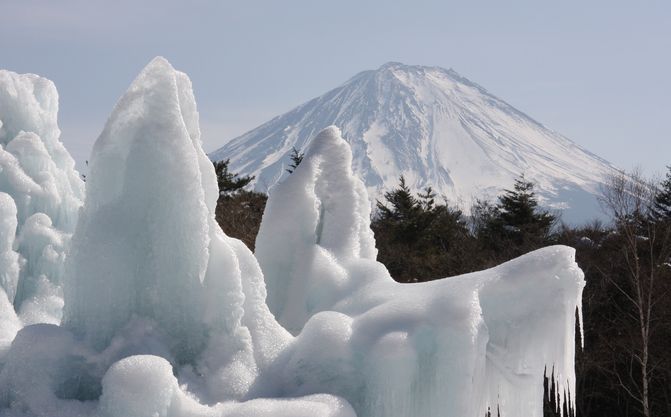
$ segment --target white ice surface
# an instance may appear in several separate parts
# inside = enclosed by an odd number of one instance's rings
[[[4,290],[12,287],[11,274],[4,278],[0,301],[0,416],[176,417],[181,416],[391,417],[482,416],[488,407],[499,408],[503,416],[542,416],[543,376],[547,368],[569,400],[574,395],[573,348],[576,310],[579,306],[584,277],[573,260],[573,249],[559,246],[541,249],[490,270],[422,284],[403,285],[393,282],[384,266],[376,261],[375,241],[369,227],[370,206],[364,185],[352,172],[352,152],[336,127],[327,128],[314,138],[302,164],[270,197],[257,242],[258,260],[240,241],[226,237],[213,219],[217,193],[214,169],[202,151],[197,112],[190,81],[164,59],[156,58],[144,69],[118,103],[93,149],[84,205],[70,246],[54,237],[51,216],[30,215],[15,242],[26,240],[25,247],[43,254],[31,271],[49,271],[58,261],[59,250],[66,250],[63,323],[26,325],[6,348],[20,326]],[[11,255],[15,213],[8,199],[0,194],[0,248]],[[43,298],[32,297],[32,308],[51,310],[57,302],[46,289]],[[59,292],[59,283],[37,279],[34,292],[39,295],[41,283]]]
[[[285,368],[285,392],[301,395],[316,392],[328,392],[346,397],[363,416],[451,416],[484,415],[488,407],[499,408],[503,416],[542,416],[544,373],[553,374],[560,392],[572,401],[576,388],[573,368],[575,316],[584,284],[582,271],[575,265],[573,248],[557,246],[536,251],[490,270],[432,282],[408,285],[394,282],[382,264],[377,263],[364,184],[351,171],[351,152],[337,128],[329,127],[314,138],[299,168],[271,193],[256,244],[258,258],[269,288],[268,305],[283,326],[298,335]]]
[[[146,337],[165,347],[173,363],[190,367],[185,373],[187,380],[191,374],[203,384],[202,393],[207,400],[216,401],[242,398],[258,375],[257,362],[269,362],[289,336],[273,319],[265,306],[262,276],[249,251],[239,242],[226,237],[214,220],[214,210],[218,194],[213,167],[202,150],[196,109],[190,82],[185,74],[175,71],[163,58],[157,58],[144,69],[118,103],[94,147],[85,204],[72,243],[72,249],[67,266],[64,325],[98,351],[108,348],[117,334],[139,317],[152,322],[152,329]],[[139,346],[132,353],[156,353]]]
[[[10,302],[14,300],[18,284],[19,274],[19,255],[13,248],[16,235],[17,223],[17,212],[15,203],[11,196],[5,193],[0,192],[0,287],[4,292],[6,297]]]
[[[18,74],[0,69],[0,191],[13,200],[14,209],[13,215],[3,212],[2,221],[6,222],[13,218],[15,234],[12,238],[13,249],[19,254],[18,277],[12,289],[5,287],[8,296],[25,324],[40,322],[59,323],[62,313],[62,298],[61,289],[64,260],[69,238],[75,227],[78,211],[83,199],[84,185],[74,167],[74,162],[59,139],[60,131],[57,124],[58,96],[55,86],[51,81],[33,74]],[[6,267],[5,274],[13,274],[12,267]]]
[[[332,127],[323,131],[314,139],[299,167],[289,179],[275,188],[268,202],[257,240],[256,255],[263,270],[269,295],[267,301],[268,305],[283,326],[295,334],[300,330],[305,322],[316,312],[332,308],[337,302],[353,294],[366,282],[353,276],[349,271],[358,265],[348,265],[350,261],[365,268],[373,268],[370,277],[387,274],[385,268],[374,262],[377,255],[373,233],[370,228],[370,206],[363,183],[352,175],[351,169],[352,157],[347,143],[336,139],[340,131]]]

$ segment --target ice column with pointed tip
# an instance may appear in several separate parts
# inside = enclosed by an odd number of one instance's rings
[[[201,321],[206,306],[195,301],[204,298],[202,285],[207,267],[209,239],[208,230],[208,213],[194,147],[181,112],[176,74],[165,60],[156,59],[144,69],[118,103],[93,149],[86,191],[86,201],[72,243],[72,252],[68,262],[65,286],[65,325],[76,332],[83,334],[96,346],[104,347],[134,314],[155,318],[176,343],[190,345],[175,348],[180,350],[201,349],[205,336]]]
[[[283,326],[295,334],[299,332],[309,317],[320,311],[329,309],[369,281],[385,275],[384,266],[374,273],[354,278],[352,271],[365,266],[375,268],[377,252],[370,224],[370,205],[363,182],[351,173],[352,156],[348,145],[340,136],[340,131],[334,126],[321,131],[312,141],[301,163],[287,181],[273,188],[256,242],[256,255],[263,270],[268,290],[268,306]]]
[[[251,253],[243,244],[225,236],[215,221],[214,213],[218,192],[213,166],[202,150],[197,112],[190,81],[186,75],[173,69],[164,58],[155,58],[140,74],[117,104],[103,131],[94,146],[88,179],[86,201],[72,243],[72,252],[68,260],[65,287],[65,326],[85,338],[90,346],[103,351],[117,335],[139,318],[154,323],[153,337],[167,346],[174,364],[192,364],[196,374],[207,376],[207,392],[202,395],[211,400],[242,398],[256,377],[259,363],[269,363],[288,340],[288,335],[272,318],[263,301],[265,293],[262,277]]]

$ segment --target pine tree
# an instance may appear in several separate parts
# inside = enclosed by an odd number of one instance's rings
[[[236,173],[231,173],[228,168],[230,160],[217,161],[213,161],[219,190],[220,197],[230,196],[244,189],[255,177],[253,176],[245,176],[241,177]]]
[[[254,245],[267,199],[266,195],[258,192],[245,190],[255,176],[240,176],[229,171],[229,160],[222,161],[213,161],[219,189],[219,197],[216,208],[215,217],[222,230],[229,236],[242,240],[253,251]]]
[[[411,192],[403,176],[400,176],[398,187],[384,194],[384,203],[377,201],[377,213],[371,225],[375,233],[379,252],[379,260],[387,266],[393,278],[402,282],[414,282],[445,277],[471,271],[471,262],[472,258],[464,255],[472,246],[473,239],[470,235],[460,210],[450,208],[444,203],[436,203],[436,194],[430,186],[416,196]]]
[[[538,207],[538,202],[534,190],[534,185],[522,176],[515,180],[514,188],[505,190],[498,198],[496,206],[487,205],[481,206],[482,218],[478,220],[480,224],[475,226],[480,229],[476,231],[478,238],[484,246],[496,252],[499,259],[503,259],[519,255],[551,243],[552,239],[552,228],[556,221],[557,217]]]
[[[380,219],[385,220],[389,220],[411,222],[417,217],[421,210],[421,205],[418,200],[414,197],[406,183],[404,176],[400,176],[398,188],[384,193],[385,203],[377,201],[377,207]]]
[[[293,173],[302,161],[304,156],[304,152],[300,152],[294,147],[292,147],[292,152],[290,156],[291,161],[290,168],[286,169],[286,170],[289,174]]]
[[[436,194],[430,185],[425,188],[423,193],[418,194],[419,201],[425,211],[432,211],[435,205],[435,200]]]
[[[543,236],[547,236],[556,218],[548,212],[538,208],[538,203],[535,194],[533,184],[522,176],[516,180],[512,190],[504,190],[504,194],[499,197],[499,201],[497,207],[500,219],[505,229],[514,232],[520,231],[524,229],[531,232],[537,232]]]
[[[654,198],[654,200],[650,209],[651,217],[652,221],[656,222],[667,221],[671,221],[671,165],[669,165],[665,180],[661,182],[659,189]]]

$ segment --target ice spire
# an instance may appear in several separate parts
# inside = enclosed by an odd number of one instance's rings
[[[274,188],[265,212],[256,243],[256,256],[263,270],[268,288],[268,305],[283,326],[295,333],[299,331],[310,316],[317,312],[330,308],[344,296],[367,282],[353,280],[348,270],[353,262],[363,259],[374,261],[377,255],[373,234],[370,228],[370,206],[366,190],[361,180],[351,172],[352,155],[350,146],[342,139],[339,128],[332,126],[320,132],[311,142],[300,165],[288,179]]]
[[[361,417],[421,416],[480,416],[498,408],[502,416],[542,416],[545,369],[554,376],[560,400],[573,400],[575,391],[574,360],[575,311],[579,308],[584,280],[571,248],[558,246],[541,249],[489,270],[425,283],[403,285],[393,281],[384,266],[375,261],[374,239],[369,228],[370,207],[363,185],[352,173],[350,149],[333,126],[319,133],[312,141],[298,169],[271,192],[257,241],[257,256],[268,283],[270,307],[283,325],[298,336],[287,356],[285,390],[291,394],[326,392],[347,398]]]

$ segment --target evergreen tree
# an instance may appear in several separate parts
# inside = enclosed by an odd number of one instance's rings
[[[475,219],[476,235],[484,247],[494,251],[496,259],[500,260],[520,255],[548,244],[552,242],[552,228],[558,218],[538,206],[533,184],[522,176],[515,180],[514,188],[505,190],[498,198],[498,203],[494,206],[482,203],[474,208],[480,217]]]
[[[231,173],[228,168],[230,160],[217,161],[213,161],[220,195],[220,199],[222,197],[230,196],[244,189],[255,177],[253,176],[245,176],[241,177],[236,173]]]
[[[400,176],[398,187],[384,194],[384,203],[377,201],[377,213],[371,225],[375,233],[379,252],[379,260],[387,266],[393,278],[402,282],[414,282],[445,277],[471,271],[472,258],[464,254],[470,250],[472,240],[461,212],[444,204],[436,203],[436,194],[430,186],[416,196],[411,192],[403,176]]]
[[[539,209],[532,182],[525,180],[524,176],[516,179],[512,190],[504,190],[504,194],[499,197],[499,202],[497,205],[497,210],[499,214],[499,221],[505,230],[517,235],[520,232],[533,233],[544,239],[548,237],[556,218],[547,211]]]
[[[654,198],[654,200],[650,209],[651,218],[654,222],[667,221],[671,220],[671,165],[669,165],[665,180],[661,182],[660,187]]]
[[[400,176],[398,188],[384,193],[385,204],[377,200],[377,208],[379,211],[379,215],[382,220],[411,221],[419,212],[421,207],[418,201],[412,194],[406,183],[404,176]]]
[[[244,190],[254,178],[253,176],[240,176],[229,171],[229,160],[213,161],[219,189],[219,197],[216,208],[215,217],[222,230],[229,236],[242,240],[253,251],[254,245],[267,199],[266,195],[259,192]]]
[[[286,170],[289,174],[293,173],[302,161],[304,156],[304,152],[300,152],[294,147],[292,147],[292,152],[290,156],[291,161],[290,168],[286,169]]]
[[[431,186],[425,188],[423,193],[418,194],[419,201],[425,211],[429,211],[433,210],[435,204],[435,200],[436,194],[433,190]]]

